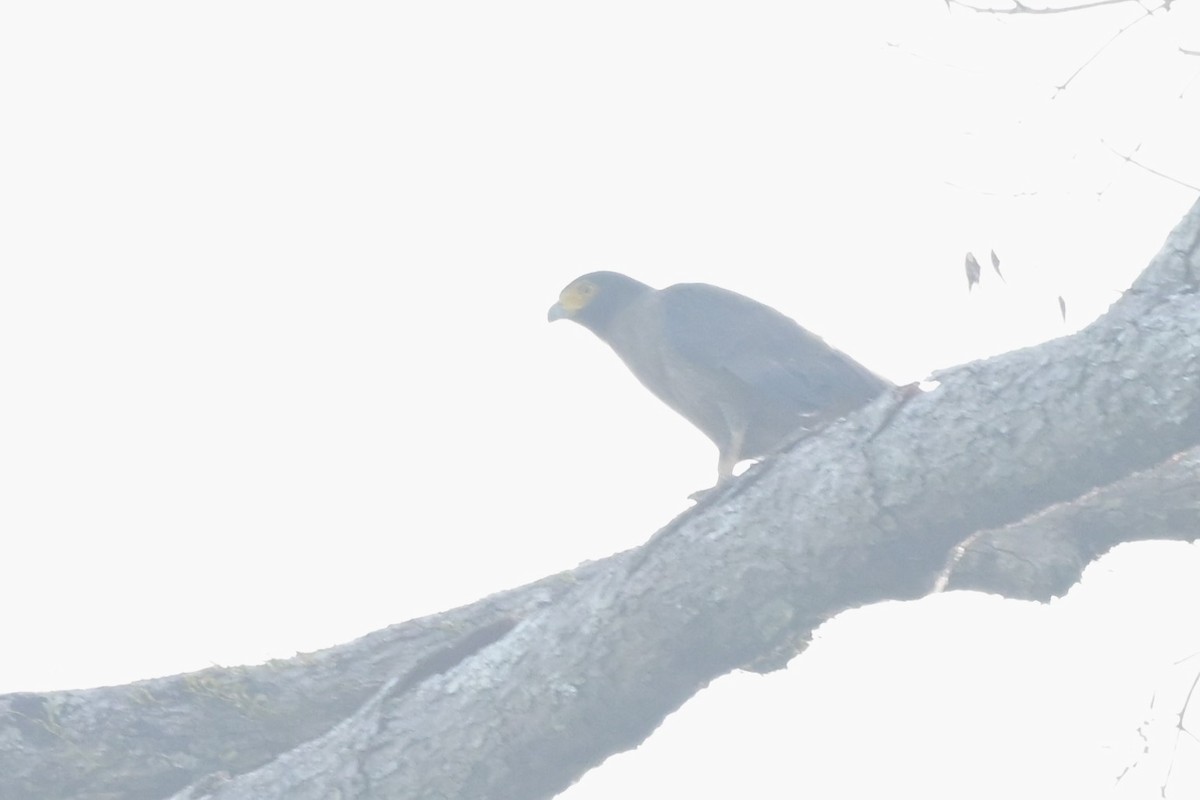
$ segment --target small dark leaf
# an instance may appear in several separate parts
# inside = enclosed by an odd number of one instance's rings
[[[965,259],[965,269],[968,282],[968,291],[970,292],[974,286],[980,282],[981,268],[973,253],[967,252]]]
[[[1058,303],[1063,322],[1066,323],[1066,304],[1064,298],[1060,295],[1058,298]]]
[[[991,257],[991,262],[995,272],[1000,277],[1002,281],[1006,283],[1006,281],[1000,269],[1000,260],[993,248],[990,253]]]

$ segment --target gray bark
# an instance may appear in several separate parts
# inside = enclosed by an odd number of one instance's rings
[[[911,599],[944,587],[985,589],[1012,597],[1042,599],[1066,591],[1089,561],[1119,542],[1150,538],[1193,539],[1200,527],[1200,319],[1200,207],[1197,202],[1135,284],[1105,316],[1077,335],[946,371],[935,390],[909,398],[893,395],[754,468],[730,488],[683,514],[641,547],[447,613],[398,625],[334,649],[260,666],[210,670],[109,689],[0,696],[0,798],[291,798],[550,798],[610,754],[637,745],[671,712],[714,678],[739,667],[767,671],[801,651],[815,627],[842,610],[886,599]]]

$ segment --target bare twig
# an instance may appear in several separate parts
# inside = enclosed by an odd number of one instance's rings
[[[1061,85],[1057,86],[1052,99],[1056,98],[1061,92],[1065,91],[1068,87],[1079,75],[1085,69],[1101,55],[1123,35],[1136,25],[1148,18],[1159,9],[1168,8],[1170,0],[1164,0],[1163,4],[1155,8],[1146,9],[1144,13],[1119,29],[1068,77]]]
[[[1200,70],[1197,70],[1188,80],[1183,87],[1177,97],[1177,99],[1183,99],[1193,84],[1200,75]],[[1200,53],[1196,53],[1195,55],[1200,55]]]
[[[1197,737],[1185,727],[1184,720],[1194,694],[1200,684],[1200,671],[1195,677],[1180,709],[1177,716],[1176,727],[1176,735],[1171,759],[1166,772],[1163,783],[1160,787],[1161,794],[1164,798],[1178,753],[1180,740],[1186,732],[1194,741]]]
[[[1143,745],[1140,756],[1129,763],[1125,767],[1116,777],[1115,782],[1118,785],[1129,773],[1140,765],[1141,757],[1149,755],[1150,751],[1150,740],[1146,730],[1150,726],[1157,697],[1157,693],[1152,693],[1147,718],[1137,727],[1136,732]]]
[[[958,191],[967,192],[982,196],[1012,198],[1034,197],[1039,195],[1039,191],[1005,192],[994,192],[965,186],[945,179],[942,184]]]
[[[1133,2],[1143,9],[1143,13],[1121,28],[1085,61],[1061,84],[1055,87],[1054,99],[1063,91],[1093,62],[1118,39],[1135,25],[1161,10],[1169,10],[1173,0],[1163,0],[1157,6],[1147,7],[1143,0],[1092,0],[1067,6],[1053,7],[1035,7],[1026,5],[1020,0],[1011,0],[1013,6],[1005,8],[980,7],[958,0],[946,0],[948,8],[951,3],[965,9],[984,14],[1003,15],[1025,14],[1030,15],[1045,15],[1080,11]],[[1189,53],[1181,48],[1182,52]]]
[[[1096,0],[1063,7],[1034,7],[1028,6],[1018,0],[1012,0],[1012,7],[1006,8],[995,8],[979,7],[957,0],[946,0],[948,6],[952,4],[979,13],[1012,15],[1017,14],[1043,15],[1048,14],[1066,13],[1131,2],[1140,4],[1139,0]],[[1161,7],[1168,7],[1170,0]]]
[[[1127,155],[1122,153],[1102,139],[1102,143],[1121,159],[1165,180],[1169,181],[1179,186],[1196,192],[1200,192],[1200,187],[1193,185],[1157,170],[1133,158],[1132,154]],[[1134,153],[1142,146],[1139,144]]]

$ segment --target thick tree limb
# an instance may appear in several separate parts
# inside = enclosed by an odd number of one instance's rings
[[[936,390],[903,403],[892,397],[759,466],[727,492],[680,516],[645,546],[447,614],[391,628],[340,648],[263,667],[206,672],[112,689],[0,697],[0,796],[103,798],[157,796],[231,798],[531,798],[552,796],[609,754],[639,743],[670,712],[714,678],[739,666],[770,669],[800,650],[815,627],[841,610],[885,599],[918,598],[938,585],[983,587],[1018,597],[1045,597],[1070,585],[1088,558],[1117,542],[1153,536],[1195,537],[1197,513],[1194,484],[1200,427],[1200,203],[1196,204],[1137,282],[1105,317],[1077,335],[946,372]]]
[[[1200,536],[1200,446],[1179,454],[1154,467],[1095,490],[1071,502],[1054,505],[1012,525],[975,532],[954,551],[936,587],[940,589],[969,589],[991,592],[1012,598],[1044,601],[1063,594],[1080,579],[1084,567],[1122,542],[1153,540],[1191,540]]]
[[[211,669],[115,687],[39,694],[21,693],[0,696],[0,797],[87,800],[164,797],[212,773],[234,774],[250,770],[321,734],[358,709],[390,679],[414,682],[447,669],[471,654],[462,645],[485,646],[488,635],[499,636],[515,621],[560,598],[571,586],[597,572],[598,565],[584,565],[572,573],[553,576],[519,589],[494,595],[470,606],[392,626],[336,648],[254,666]]]

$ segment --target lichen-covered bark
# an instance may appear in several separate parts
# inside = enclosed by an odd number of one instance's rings
[[[1085,566],[1122,542],[1149,540],[1184,540],[1200,538],[1200,447],[1194,447],[1146,470],[1140,471],[1071,501],[1051,506],[1011,525],[977,531],[952,552],[938,585],[939,590],[971,589],[1003,595],[1010,598],[1045,601],[1063,594],[1078,581]]]
[[[172,792],[203,773],[209,776],[174,795],[180,798],[534,798],[551,796],[611,753],[638,744],[671,711],[715,677],[738,666],[772,668],[802,648],[813,628],[842,609],[889,598],[914,598],[942,585],[987,588],[1020,597],[1046,597],[1075,581],[1086,560],[1117,542],[1155,536],[1194,537],[1198,519],[1193,493],[1170,489],[1194,483],[1200,430],[1200,203],[1196,204],[1137,283],[1106,316],[1076,336],[947,371],[936,390],[910,399],[887,398],[815,438],[804,440],[673,522],[641,548],[453,613],[458,623],[442,633],[438,616],[415,624],[411,638],[388,633],[364,652],[362,641],[312,657],[324,666],[319,675],[297,660],[255,670],[249,689],[241,671],[172,678],[167,702],[133,708],[137,686],[96,692],[0,698],[0,797],[13,764],[35,797],[154,797],[120,782],[123,774]],[[113,697],[123,704],[120,745],[96,740]],[[66,741],[61,713],[65,698],[77,705],[72,717],[86,723]],[[152,732],[171,721],[168,754],[155,754]],[[212,705],[245,704],[240,716],[216,714]],[[215,680],[217,699],[186,687]],[[354,653],[370,655],[366,671],[354,664]],[[335,687],[342,669],[350,687]]]
[[[21,693],[0,696],[0,798],[51,800],[119,800],[166,797],[182,787],[212,775],[235,774],[255,768],[302,743],[319,736],[356,711],[389,680],[418,682],[470,655],[470,646],[485,646],[488,636],[501,636],[516,620],[558,597],[582,577],[578,574],[553,576],[521,589],[499,594],[463,608],[393,626],[332,649],[249,667],[213,668],[194,673],[142,681],[125,686],[37,694]],[[584,579],[593,566],[577,569]]]

